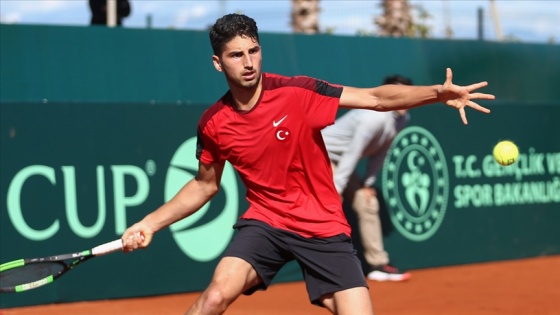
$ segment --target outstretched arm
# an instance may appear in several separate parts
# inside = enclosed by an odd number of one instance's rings
[[[199,167],[197,175],[192,179],[170,200],[135,224],[128,228],[123,234],[121,238],[123,242],[125,252],[133,251],[138,248],[144,248],[148,246],[156,232],[176,222],[193,214],[198,210],[218,192],[221,177],[223,169],[223,165],[215,164],[207,165],[199,162]]]
[[[446,69],[446,79],[444,85],[420,86],[394,85],[383,85],[372,88],[358,88],[345,86],[343,90],[340,102],[340,107],[351,108],[359,108],[370,109],[380,111],[389,111],[399,109],[409,109],[429,104],[441,102],[459,110],[461,118],[464,124],[468,123],[464,107],[468,106],[474,109],[486,113],[490,113],[489,109],[483,107],[472,101],[476,99],[484,99],[491,100],[495,98],[494,95],[476,92],[474,91],[488,85],[488,82],[481,82],[465,86],[459,86],[452,83],[452,72],[450,68]]]

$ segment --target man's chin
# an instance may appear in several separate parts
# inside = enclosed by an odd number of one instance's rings
[[[241,80],[228,80],[230,84],[231,85],[241,89],[248,89],[246,90],[254,89],[257,87],[260,81],[260,75],[250,80],[244,80],[244,78],[241,78]]]
[[[254,79],[246,81],[241,81],[241,86],[248,89],[252,89],[257,87],[259,82],[260,82],[260,76],[256,76]]]

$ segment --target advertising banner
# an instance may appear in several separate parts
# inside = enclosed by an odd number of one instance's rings
[[[126,228],[171,198],[196,173],[198,162],[195,157],[196,125],[204,107],[167,105],[57,104],[1,104],[1,188],[2,202],[0,216],[1,227],[0,260],[4,262],[16,259],[47,256],[88,249],[99,244],[119,238]],[[210,279],[214,266],[233,234],[232,226],[244,207],[244,192],[231,166],[227,165],[223,173],[221,189],[217,196],[192,217],[177,223],[157,235],[149,250],[129,254],[117,253],[97,258],[78,267],[52,284],[26,292],[1,296],[1,307],[28,304],[151,295],[158,293],[201,290]]]
[[[437,105],[411,110],[411,123],[395,140],[380,176],[379,188],[384,197],[384,233],[391,260],[408,269],[538,256],[560,253],[560,236],[556,224],[560,219],[560,132],[553,117],[560,117],[560,107],[552,104],[533,104],[527,105],[498,103],[489,115],[468,111],[469,125],[463,126],[456,110]],[[119,237],[126,228],[171,198],[196,172],[198,162],[195,157],[196,125],[205,107],[173,105],[50,104],[1,104],[1,165],[0,260],[4,262],[16,259],[54,255],[86,249]],[[243,187],[229,164],[223,173],[220,193],[196,214],[158,233],[149,249],[128,254],[117,253],[97,258],[78,267],[52,284],[22,293],[2,295],[0,307],[151,295],[202,290],[210,280],[214,267],[233,235],[232,225],[247,206]],[[497,164],[492,157],[493,144],[506,138],[519,145],[520,155],[515,164],[505,167]],[[288,265],[275,281],[302,279],[297,265]],[[349,220],[353,219],[351,211],[347,209]]]
[[[493,111],[488,115],[467,109],[468,126],[461,124],[457,110],[433,106],[411,110],[411,123],[395,139],[383,167],[379,189],[383,192],[386,220],[384,227],[387,248],[391,254],[391,260],[404,268],[419,268],[556,254],[560,253],[560,234],[555,223],[560,217],[560,129],[556,127],[556,117],[560,117],[560,105],[552,103],[528,104],[495,101],[483,104]],[[501,140],[511,140],[518,146],[520,153],[516,162],[508,166],[499,165],[492,156],[493,147]]]

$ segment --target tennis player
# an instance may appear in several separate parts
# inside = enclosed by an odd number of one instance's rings
[[[466,123],[465,106],[486,113],[490,111],[476,104],[472,99],[493,99],[494,95],[471,92],[488,84],[483,82],[465,86],[454,85],[450,68],[444,85],[420,86],[382,86],[371,88],[360,88],[343,86],[304,76],[291,77],[261,72],[262,57],[257,26],[254,20],[242,14],[228,14],[217,20],[210,30],[210,39],[214,54],[212,58],[215,69],[224,74],[229,87],[225,95],[204,113],[198,125],[198,139],[196,156],[199,160],[198,173],[169,201],[126,230],[122,236],[127,251],[148,247],[155,233],[175,222],[193,214],[217,193],[225,161],[229,161],[239,174],[247,189],[246,197],[250,206],[234,226],[238,231],[216,268],[210,284],[191,307],[186,314],[222,314],[240,295],[266,289],[279,270],[289,261],[296,260],[301,268],[311,303],[324,307],[334,314],[374,314],[368,285],[350,238],[351,230],[342,210],[341,201],[333,183],[333,174],[320,130],[334,122],[338,108],[361,108],[382,111],[411,108],[441,102],[459,110],[462,119]]]

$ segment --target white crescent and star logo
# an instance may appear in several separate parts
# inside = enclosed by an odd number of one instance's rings
[[[278,140],[282,141],[287,140],[290,138],[290,132],[282,128],[276,132],[276,136]]]
[[[291,135],[290,131],[286,128],[282,127],[278,129],[277,128],[276,134],[275,132],[276,138],[280,141],[286,141],[290,139]],[[288,115],[285,115],[285,116],[278,120],[274,120],[272,123],[273,127],[276,128],[286,119]]]

